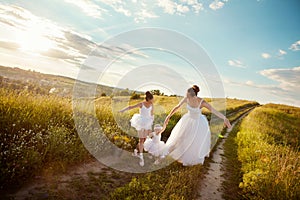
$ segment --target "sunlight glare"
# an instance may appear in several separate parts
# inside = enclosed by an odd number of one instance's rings
[[[19,32],[17,35],[17,41],[20,45],[20,50],[27,52],[43,52],[48,50],[52,47],[54,46],[53,42],[49,39],[44,36],[43,35],[39,30],[35,29],[31,30],[30,30]]]

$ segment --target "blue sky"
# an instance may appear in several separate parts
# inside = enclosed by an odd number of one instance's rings
[[[64,75],[77,78],[81,64],[86,63],[90,52],[103,42],[116,35],[139,28],[153,27],[175,31],[186,36],[201,46],[207,53],[214,64],[223,82],[226,96],[259,101],[261,103],[272,102],[300,106],[300,14],[299,10],[300,4],[298,0],[180,0],[143,1],[133,0],[128,1],[114,0],[48,0],[38,1],[1,0],[0,5],[0,22],[1,26],[0,39],[0,64],[7,66],[16,66],[27,69],[33,69],[40,72]],[[172,68],[177,74],[182,75],[188,84],[197,83],[202,87],[201,96],[210,96],[209,87],[205,86],[205,77],[196,77],[191,66],[175,55],[157,50],[139,50],[129,55],[125,54],[118,63],[111,67],[110,71],[101,83],[111,85],[117,85],[124,75],[137,67],[151,63]],[[116,51],[115,47],[101,48],[102,61],[97,60],[93,64],[102,62],[104,58],[114,55]],[[152,89],[150,84],[142,86],[138,85],[133,89]],[[167,87],[159,88],[168,92]],[[125,53],[127,46],[122,46]]]

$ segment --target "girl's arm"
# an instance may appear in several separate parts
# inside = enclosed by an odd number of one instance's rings
[[[142,103],[138,103],[138,104],[131,106],[126,107],[119,111],[119,112],[123,113],[124,112],[138,107],[142,107]]]
[[[208,103],[204,100],[203,100],[202,104],[203,105],[201,106],[206,108],[214,114],[220,118],[224,120],[224,124],[229,128],[231,128],[231,126],[230,122],[223,114],[216,110]]]
[[[188,102],[187,101],[187,97],[185,97],[185,98],[181,100],[179,104],[178,104],[174,107],[166,118],[164,124],[164,125],[168,124],[169,121],[171,117],[183,104],[184,103]]]

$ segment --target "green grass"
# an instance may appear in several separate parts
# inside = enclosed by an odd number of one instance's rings
[[[59,172],[63,172],[67,170],[69,166],[78,164],[91,157],[78,136],[73,119],[72,103],[70,98],[64,98],[52,95],[42,95],[25,91],[14,90],[3,88],[0,89],[0,123],[1,127],[0,142],[1,151],[0,182],[2,190],[22,185],[36,175],[44,174],[50,176]],[[193,198],[198,179],[193,177],[199,177],[201,174],[201,166],[188,167],[182,167],[181,164],[174,163],[168,167],[155,172],[139,175],[128,184],[121,187],[110,194],[105,194],[114,198],[121,197],[130,196],[134,197],[134,190],[138,190],[142,194],[148,195],[147,198],[158,198],[161,194],[161,190],[164,190],[163,198],[167,199],[170,195],[174,199],[188,199]],[[85,126],[81,127],[83,132],[93,126],[90,119],[95,118],[107,137],[115,144],[121,148],[132,151],[137,143],[136,131],[130,127],[129,120],[133,113],[138,112],[138,109],[122,114],[115,112],[111,112],[122,108],[125,104],[119,103],[112,105],[112,98],[108,97],[102,97],[95,100],[88,100],[79,102],[79,111],[82,115],[82,120]],[[163,123],[167,112],[180,101],[177,97],[165,97],[155,96],[155,123]],[[173,116],[162,138],[166,140],[175,124],[182,117],[180,112]],[[253,102],[244,101],[238,106],[231,106],[227,104],[233,113],[242,108],[247,108],[253,105]],[[101,142],[102,139],[97,129],[90,136],[90,142],[97,147],[97,142]],[[142,99],[128,101],[130,105],[140,102]],[[96,180],[88,187],[97,187]],[[233,103],[240,102],[237,100],[227,100]],[[182,113],[186,112],[186,108],[182,108]],[[98,177],[100,182],[102,177]]]
[[[199,180],[197,177],[201,176],[202,166],[198,165],[190,167],[183,167],[182,164],[175,162],[163,169],[141,175],[132,179],[131,182],[122,187],[116,189],[111,195],[112,199],[172,199],[195,199],[196,197]]]
[[[0,177],[1,189],[8,186],[17,186],[24,183],[27,179],[43,169],[46,166],[51,166],[63,170],[67,164],[71,163],[80,162],[85,159],[88,155],[75,131],[72,118],[70,100],[51,96],[33,95],[27,92],[19,93],[0,88],[0,125],[1,129],[0,140],[0,155],[1,162],[0,171],[1,175]]]
[[[236,142],[236,137],[240,127],[241,122],[237,122],[237,123],[233,129],[228,136],[224,144],[224,150],[225,162],[223,163],[224,169],[224,181],[222,185],[224,189],[223,198],[233,200],[237,200],[241,199],[241,188],[239,188],[239,183],[242,182],[242,174],[240,170],[241,168],[241,163],[238,159],[238,154],[237,150],[238,146]]]
[[[300,155],[299,150],[300,120],[299,116],[300,112],[300,108],[281,105],[268,104],[257,108],[248,115],[243,121],[238,132],[236,141],[238,145],[238,158],[241,163],[242,181],[239,186],[243,191],[243,197],[247,199],[298,199],[300,195],[300,163],[299,159]]]
[[[133,178],[131,182],[122,187],[115,190],[112,194],[112,199],[190,199],[197,199],[199,182],[202,176],[205,169],[200,165],[189,167],[184,167],[178,163],[173,163],[173,164],[161,170],[141,175],[141,176],[137,178]],[[239,117],[258,104],[254,102],[244,101],[239,106],[235,106],[233,110],[231,110],[232,115],[230,118],[231,122],[237,120]],[[173,121],[172,128],[180,118],[179,114]],[[234,100],[231,102],[236,102],[239,100]]]

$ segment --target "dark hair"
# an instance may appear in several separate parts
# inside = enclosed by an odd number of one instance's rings
[[[146,97],[145,96],[146,101],[153,99],[153,95],[148,91],[145,93]]]
[[[197,94],[200,90],[200,88],[196,85],[194,85],[186,91],[189,93],[193,98],[193,96],[197,96]]]

